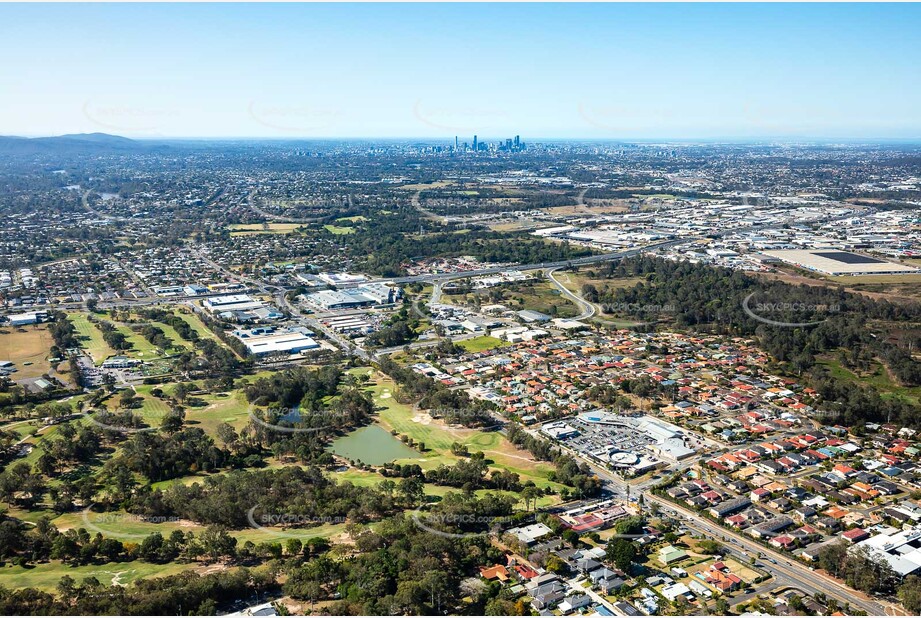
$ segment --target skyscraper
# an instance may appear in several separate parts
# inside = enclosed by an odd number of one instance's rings
[[[473,138],[472,148],[475,153],[478,149],[478,140],[477,135],[474,135]]]

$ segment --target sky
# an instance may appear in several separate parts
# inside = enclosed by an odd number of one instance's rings
[[[921,5],[911,4],[125,4],[0,4],[0,134],[34,136],[98,131],[134,137],[405,138],[471,139],[497,137],[599,139],[890,138],[917,139],[921,130]]]

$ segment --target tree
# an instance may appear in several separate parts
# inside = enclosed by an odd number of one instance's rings
[[[417,477],[410,477],[400,480],[399,491],[408,505],[415,505],[421,502],[424,496],[424,482]]]
[[[921,614],[921,577],[914,575],[908,575],[903,581],[898,590],[898,596],[901,603],[910,615],[917,615]]]
[[[642,533],[645,522],[644,518],[641,516],[629,516],[618,521],[615,527],[616,533],[623,535],[632,535]]]
[[[608,543],[606,547],[606,558],[622,571],[629,573],[631,565],[636,556],[636,549],[633,543],[626,539],[622,538],[613,538]]]
[[[208,526],[201,534],[198,539],[202,550],[213,560],[216,561],[223,557],[231,557],[235,555],[236,539],[228,533],[226,529],[216,526]]]
[[[301,552],[302,548],[302,543],[299,539],[291,538],[286,541],[285,547],[285,551],[287,555],[292,556],[296,556]]]
[[[566,573],[569,569],[567,563],[555,554],[551,554],[547,559],[545,565],[545,569],[553,573],[560,574]]]

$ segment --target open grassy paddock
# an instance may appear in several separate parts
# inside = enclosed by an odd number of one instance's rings
[[[334,235],[343,235],[352,234],[356,231],[354,227],[344,226],[340,226],[329,224],[323,226],[326,230]]]
[[[49,372],[51,368],[48,358],[53,341],[46,324],[39,324],[20,327],[4,326],[0,331],[0,360],[7,360],[13,362],[17,370],[11,377],[15,380],[39,377]]]
[[[503,341],[494,337],[484,335],[479,337],[468,339],[458,342],[458,345],[469,352],[480,352],[500,347],[503,345]]]
[[[895,383],[885,367],[878,362],[874,362],[869,373],[858,375],[853,371],[845,367],[836,359],[825,357],[819,359],[818,364],[826,368],[835,379],[850,382],[858,382],[864,385],[869,385],[880,393],[882,397],[896,397],[917,405],[921,402],[921,387],[913,387],[903,386]]]
[[[256,224],[234,224],[227,226],[231,236],[236,236],[262,234],[287,234],[295,231],[304,225],[300,223],[266,223],[264,224],[258,223]]]

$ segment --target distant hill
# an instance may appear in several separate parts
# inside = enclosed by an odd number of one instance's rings
[[[73,154],[98,152],[134,151],[147,150],[155,145],[119,136],[102,133],[88,133],[86,134],[73,134],[50,137],[30,138],[11,136],[0,136],[0,153],[9,154],[35,154],[46,153]]]

